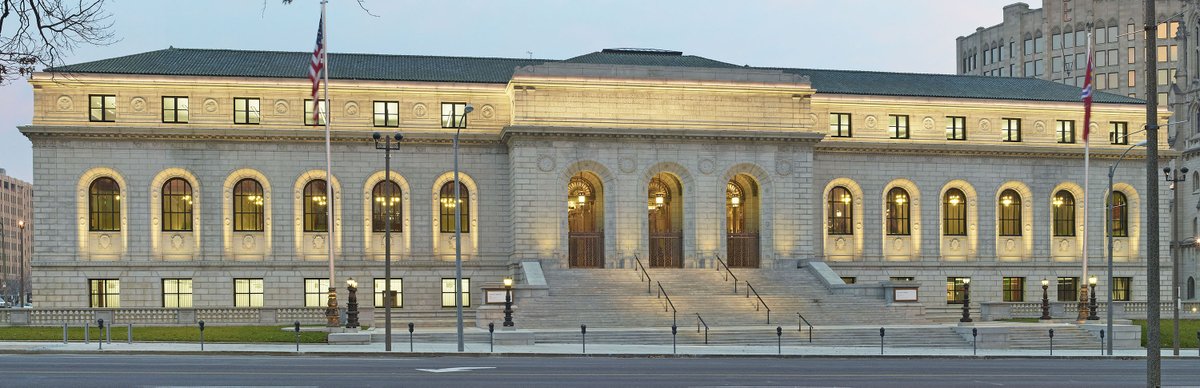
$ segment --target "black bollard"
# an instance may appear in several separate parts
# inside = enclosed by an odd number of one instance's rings
[[[1100,329],[1100,355],[1104,355],[1105,334],[1106,334],[1104,329]]]
[[[415,323],[412,322],[408,323],[408,330],[410,337],[410,353],[414,352],[413,351],[413,340],[414,324]]]
[[[581,353],[586,354],[586,331],[587,327],[586,324],[581,324],[580,329],[581,327],[581,331],[582,349]]]
[[[300,330],[301,330],[299,321],[295,321],[294,324],[294,328],[296,347],[296,351],[299,352],[300,350]]]
[[[70,341],[69,340],[68,329],[69,327],[67,323],[63,323],[63,343],[66,344]]]
[[[133,341],[133,337],[132,332],[133,324],[129,323],[127,327],[127,343],[132,345]]]
[[[202,320],[198,321],[198,322],[200,337],[200,348],[202,352],[204,349],[204,336],[205,322]]]
[[[489,338],[490,352],[494,352],[494,322],[489,322],[488,326],[489,334]]]
[[[781,342],[782,330],[781,326],[777,326],[777,331],[776,329],[777,337],[777,352],[780,356],[782,353]]]
[[[672,330],[672,338],[673,354],[677,354],[676,347],[676,341],[677,327],[674,323],[671,328]]]
[[[885,328],[881,327],[879,330],[880,340],[880,354],[883,355],[884,353],[884,346]]]
[[[103,332],[105,327],[103,319],[100,319],[96,322],[98,322],[98,327],[100,330],[102,334]],[[103,339],[98,338],[99,349],[102,350],[104,341]]]
[[[978,332],[977,328],[972,328],[973,344],[973,355],[977,355],[977,340]]]
[[[1051,357],[1053,354],[1053,345],[1054,331],[1053,329],[1049,329],[1049,342],[1050,347],[1049,349]]]

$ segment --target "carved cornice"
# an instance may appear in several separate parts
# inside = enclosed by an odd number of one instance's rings
[[[519,138],[602,139],[674,140],[679,141],[736,142],[785,142],[816,143],[826,136],[821,133],[793,131],[753,131],[731,130],[687,129],[604,128],[575,127],[507,126],[501,130],[501,141],[507,144],[514,139]]]
[[[1035,145],[1025,145],[1020,143],[999,145],[989,144],[967,144],[959,145],[939,143],[934,144],[879,142],[854,142],[844,141],[830,142],[826,141],[816,145],[813,150],[818,153],[888,154],[895,155],[932,155],[955,156],[994,156],[1024,158],[1040,158],[1083,159],[1084,153],[1082,145],[1075,147],[1066,147]],[[1091,159],[1117,159],[1125,148],[1093,148],[1090,152]],[[1160,159],[1170,158],[1178,156],[1180,152],[1164,148],[1159,151]],[[1145,151],[1136,150],[1125,155],[1125,159],[1145,159]]]
[[[106,140],[147,140],[180,141],[313,143],[325,141],[323,129],[230,129],[224,128],[202,129],[179,129],[167,127],[148,128],[140,127],[106,127],[26,125],[18,128],[30,140],[77,139]],[[379,128],[381,133],[400,132],[404,134],[404,144],[425,144],[444,145],[452,143],[454,131],[407,130],[400,128]],[[340,144],[373,143],[372,135],[373,131],[362,131],[332,130],[330,134],[330,142]],[[460,144],[471,145],[500,145],[499,135],[494,133],[470,133],[465,131],[460,136]]]

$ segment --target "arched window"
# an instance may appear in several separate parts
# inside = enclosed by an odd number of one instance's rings
[[[327,207],[328,203],[326,181],[321,179],[315,179],[310,181],[305,185],[303,195],[304,219],[304,232],[327,232],[328,228]]]
[[[121,225],[120,189],[118,184],[114,179],[107,177],[102,177],[93,181],[89,188],[89,231],[120,231]]]
[[[853,198],[848,189],[843,186],[836,186],[830,192],[828,202],[828,235],[853,235]]]
[[[385,181],[380,182],[375,185],[372,191],[372,232],[384,232],[389,230],[393,232],[401,232],[403,223],[402,220],[402,197],[400,187],[394,182]]]
[[[1054,196],[1052,200],[1052,214],[1053,220],[1052,235],[1057,237],[1064,236],[1075,236],[1075,207],[1073,194],[1066,190],[1060,190]]]
[[[887,206],[886,223],[888,235],[910,235],[910,204],[908,192],[900,187],[896,187],[889,190],[886,198],[887,202]]]
[[[1021,196],[1014,189],[1007,189],[1000,193],[998,204],[998,234],[1001,236],[1022,236],[1022,223]]]
[[[256,180],[247,178],[239,181],[233,188],[233,231],[238,232],[262,232],[264,228],[264,193],[262,185]]]
[[[1186,292],[1187,299],[1196,299],[1196,290],[1195,281],[1194,277],[1189,277],[1187,281]]]
[[[1110,196],[1111,206],[1112,206],[1110,215],[1112,228],[1111,232],[1113,237],[1128,237],[1128,201],[1126,195],[1119,191],[1113,191]]]
[[[454,233],[456,228],[454,217],[456,207],[454,181],[444,183],[440,190],[440,231],[443,233]],[[470,217],[469,192],[465,184],[459,183],[460,199],[457,204],[461,206],[460,218],[461,230],[464,233],[469,233],[470,229],[469,222]]]
[[[966,195],[959,189],[953,188],[946,191],[943,198],[943,234],[947,236],[967,236],[966,218],[967,214]]]
[[[162,231],[192,231],[193,211],[192,187],[186,179],[176,177],[166,181],[162,187],[161,208]]]

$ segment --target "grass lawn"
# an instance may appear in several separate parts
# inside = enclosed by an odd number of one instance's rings
[[[1181,348],[1197,348],[1200,343],[1197,337],[1197,333],[1200,332],[1200,320],[1190,319],[1180,319],[1180,340]],[[1169,316],[1160,319],[1160,340],[1162,348],[1167,349],[1173,347],[1173,321]],[[1145,320],[1134,320],[1133,323],[1142,327],[1142,345],[1145,346],[1147,338],[1147,326]]]
[[[295,334],[292,330],[285,331],[279,326],[207,326],[204,332],[205,342],[248,343],[295,343]],[[175,326],[140,326],[135,325],[133,329],[133,341],[199,342],[199,329],[194,326],[179,327]],[[0,341],[61,341],[63,336],[62,327],[0,327]],[[327,332],[300,332],[300,340],[304,343],[327,343]],[[127,341],[127,326],[119,325],[111,328],[112,341]],[[68,337],[73,341],[82,341],[84,337],[83,327],[69,327]],[[103,337],[103,332],[93,326],[90,330],[90,339],[94,341]]]

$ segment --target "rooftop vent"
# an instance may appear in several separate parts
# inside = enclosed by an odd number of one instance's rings
[[[676,56],[683,56],[681,51],[647,48],[609,48],[602,50],[602,53],[640,54],[653,55]]]

